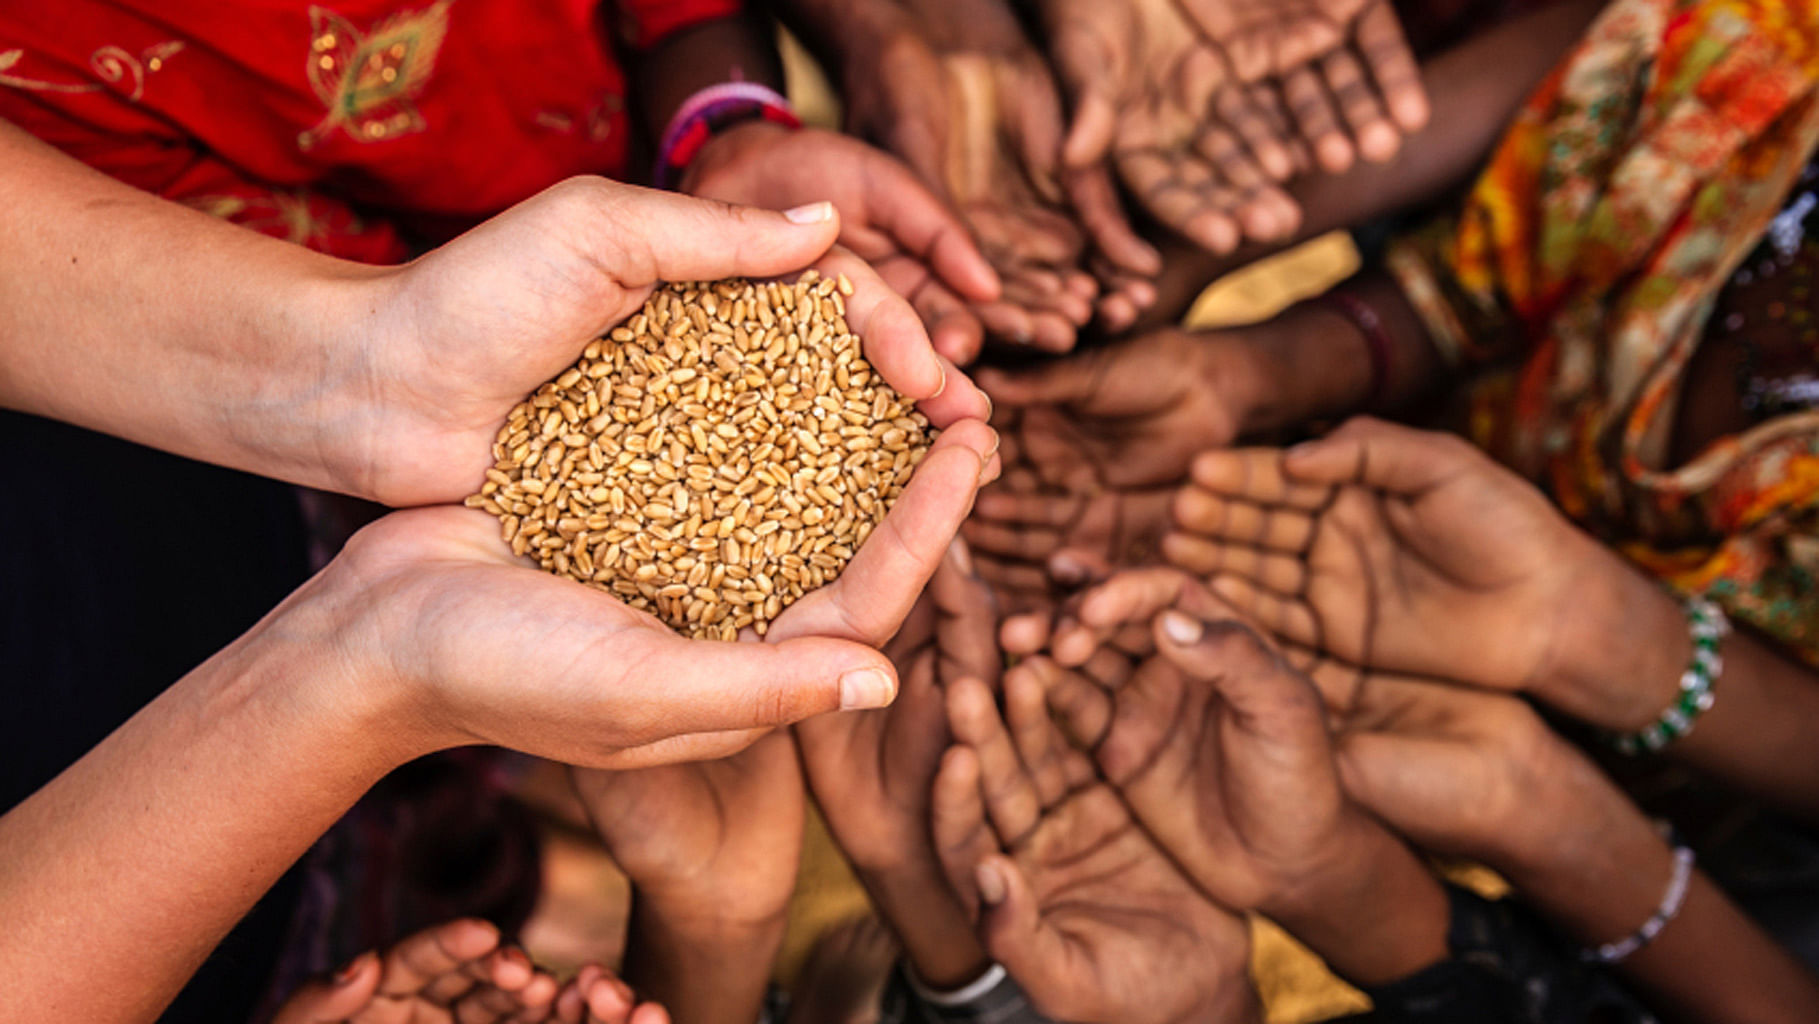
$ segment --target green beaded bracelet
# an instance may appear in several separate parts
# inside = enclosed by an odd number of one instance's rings
[[[1685,604],[1690,636],[1693,643],[1693,657],[1679,684],[1680,694],[1654,723],[1636,732],[1614,736],[1611,741],[1617,752],[1632,756],[1645,752],[1653,753],[1691,732],[1698,718],[1714,703],[1713,688],[1722,671],[1722,659],[1719,653],[1720,640],[1731,630],[1728,619],[1717,605],[1705,598],[1691,598]]]

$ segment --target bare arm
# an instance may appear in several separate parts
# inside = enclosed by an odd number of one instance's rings
[[[358,317],[343,286],[373,271],[245,230],[113,181],[0,121],[0,157],[9,169],[0,184],[0,220],[10,241],[0,256],[0,405],[70,422],[188,456],[329,489],[348,490],[353,474],[326,442],[334,432],[358,419],[358,351],[337,333]]]

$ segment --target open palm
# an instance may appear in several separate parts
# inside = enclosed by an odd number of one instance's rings
[[[1163,541],[1168,561],[1212,581],[1219,596],[1285,639],[1365,667],[1459,680],[1512,691],[1530,685],[1548,669],[1550,653],[1578,575],[1604,562],[1595,544],[1572,528],[1536,490],[1457,439],[1361,419],[1310,448],[1289,453],[1262,449],[1204,453],[1195,464],[1192,483],[1175,502],[1176,531]]]
[[[1006,680],[1007,721],[1001,719],[983,686],[958,687],[949,694],[950,715],[957,741],[935,785],[935,838],[954,885],[978,908],[985,943],[1042,1012],[1054,1018],[1086,1022],[1154,1022],[1251,1019],[1256,1006],[1247,981],[1248,929],[1242,918],[1200,896],[1138,824],[1114,790],[1093,779],[1091,766],[1067,746],[1044,709],[1039,682],[1016,674]]]

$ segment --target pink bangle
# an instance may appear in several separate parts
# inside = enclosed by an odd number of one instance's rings
[[[674,189],[690,163],[709,139],[722,130],[752,120],[765,120],[795,129],[803,126],[786,97],[767,87],[752,82],[734,81],[706,87],[691,95],[673,115],[659,141],[652,180],[659,188]]]
[[[1320,301],[1353,323],[1364,337],[1370,362],[1370,382],[1363,408],[1372,409],[1381,406],[1390,379],[1392,345],[1381,318],[1371,306],[1354,295],[1334,289],[1321,296]]]

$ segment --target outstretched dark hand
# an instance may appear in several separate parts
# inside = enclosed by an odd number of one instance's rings
[[[1202,898],[1142,830],[1112,789],[1094,778],[1091,764],[1066,745],[1047,713],[1040,682],[1016,668],[1005,679],[1006,714],[1001,718],[989,689],[973,680],[949,689],[949,714],[957,745],[946,756],[936,785],[933,826],[948,876],[978,915],[986,946],[1046,1016],[1080,1022],[1242,1021],[1258,1019],[1258,1006],[1247,977],[1249,933],[1244,919]]]
[[[1284,452],[1260,449],[1203,453],[1175,506],[1177,529],[1163,543],[1168,561],[1210,581],[1219,596],[1284,639],[1364,667],[1443,678],[1499,689],[1547,688],[1575,602],[1567,600],[1587,579],[1614,567],[1612,556],[1570,525],[1535,489],[1459,439],[1360,418],[1320,441]]]

